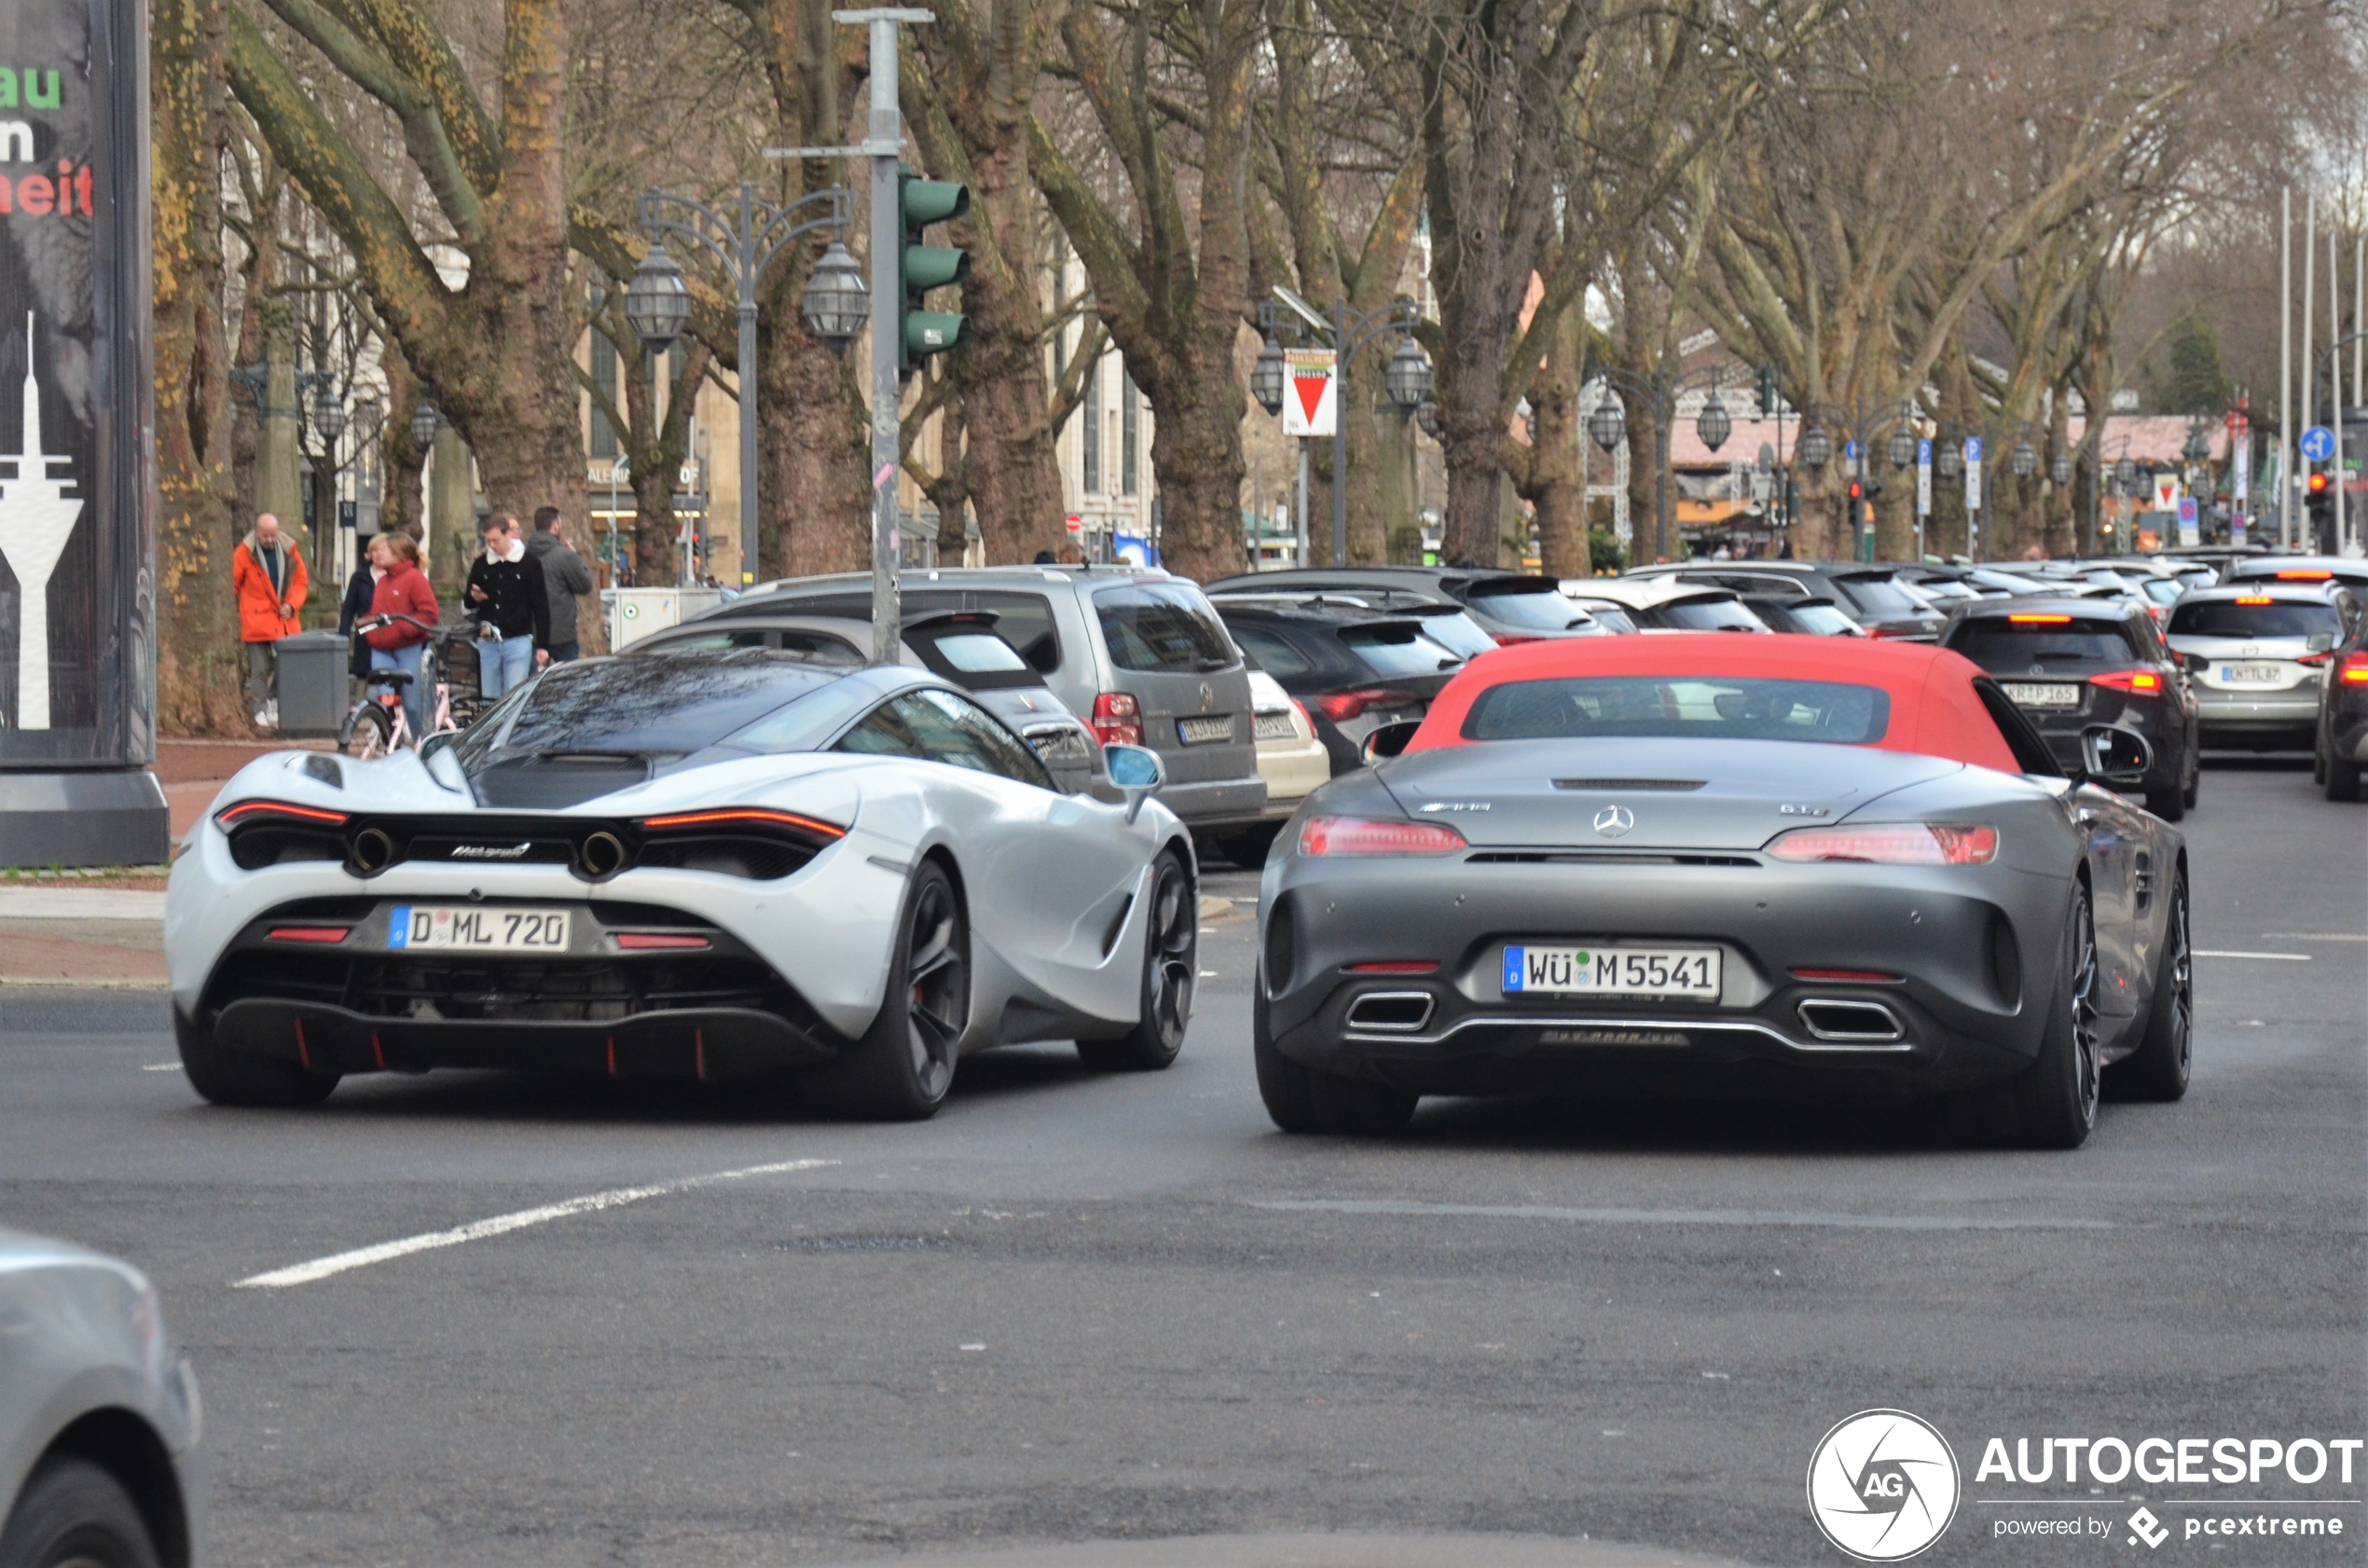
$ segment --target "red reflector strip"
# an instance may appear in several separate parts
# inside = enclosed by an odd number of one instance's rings
[[[2009,622],[2020,624],[2069,624],[2072,618],[2069,614],[2013,613],[2008,616]]]
[[[640,825],[648,830],[664,830],[700,826],[739,823],[792,827],[834,839],[843,838],[847,829],[834,823],[789,812],[752,808],[734,808],[668,815],[643,819]]]
[[[1347,972],[1369,974],[1426,974],[1436,972],[1439,966],[1434,961],[1409,960],[1405,961],[1381,961],[1358,963],[1346,966]]]
[[[351,929],[349,926],[330,927],[282,927],[269,928],[267,934],[268,940],[321,943],[334,943],[342,942]]]
[[[622,950],[694,949],[706,949],[711,946],[710,940],[704,936],[667,933],[620,932],[615,934],[616,944]]]
[[[271,801],[247,801],[226,808],[216,815],[215,821],[226,829],[252,816],[267,814],[282,816],[341,826],[347,819],[346,813]]]
[[[1843,969],[1795,968],[1790,972],[1797,979],[1824,982],[1858,983],[1897,983],[1901,977],[1887,972]]]

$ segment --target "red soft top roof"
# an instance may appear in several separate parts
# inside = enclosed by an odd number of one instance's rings
[[[1697,633],[1549,640],[1506,648],[1474,658],[1435,699],[1409,751],[1467,744],[1461,733],[1475,697],[1489,687],[1509,682],[1583,676],[1718,676],[1831,681],[1879,687],[1890,699],[1890,720],[1879,749],[1936,756],[2006,772],[2018,771],[2015,758],[1973,685],[1982,670],[1958,653],[1929,645],[1859,639]]]

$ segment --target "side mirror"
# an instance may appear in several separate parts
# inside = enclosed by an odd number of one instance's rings
[[[1165,782],[1164,764],[1157,753],[1148,748],[1128,744],[1108,744],[1104,747],[1104,762],[1111,783],[1122,792],[1127,805],[1126,822],[1131,825],[1137,819],[1143,805]]]
[[[2312,633],[2307,640],[2308,652],[2317,653],[2329,651],[2334,647],[2335,640],[2334,633]]]
[[[2083,781],[2116,787],[2142,786],[2155,760],[2151,743],[2134,732],[2109,725],[2090,725],[2082,731]]]
[[[1367,736],[1361,747],[1362,761],[1367,765],[1402,754],[1421,726],[1421,720],[1406,720],[1383,724]]]

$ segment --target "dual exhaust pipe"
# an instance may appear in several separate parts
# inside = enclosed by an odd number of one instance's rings
[[[599,830],[585,837],[578,846],[571,867],[578,875],[594,882],[604,881],[625,869],[631,861],[631,850],[618,835],[606,830]],[[355,833],[349,846],[347,867],[352,874],[366,878],[380,873],[401,858],[401,849],[392,836],[383,829],[371,825]]]

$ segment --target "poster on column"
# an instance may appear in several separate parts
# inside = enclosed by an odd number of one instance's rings
[[[12,0],[0,10],[0,770],[146,762],[152,750],[151,483],[148,466],[146,98],[142,7],[133,0]]]

